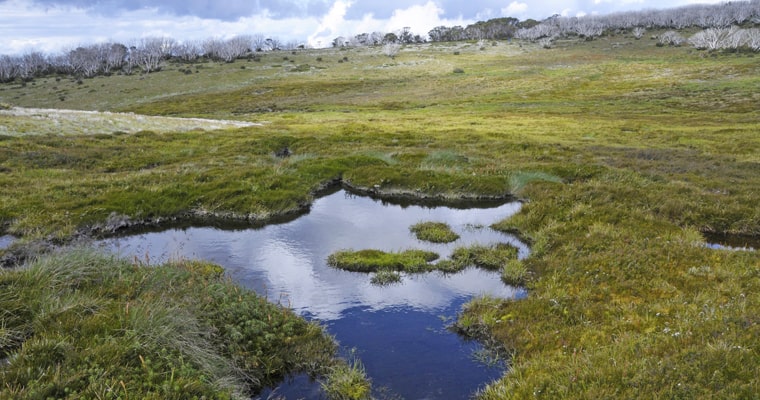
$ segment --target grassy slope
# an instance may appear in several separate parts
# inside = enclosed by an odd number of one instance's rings
[[[748,397],[760,391],[756,377],[759,371],[760,257],[755,253],[706,250],[698,231],[760,234],[760,208],[756,207],[760,177],[760,61],[748,55],[710,55],[687,48],[656,48],[653,41],[616,36],[583,43],[561,43],[550,51],[515,42],[480,48],[470,43],[406,48],[394,61],[380,55],[378,49],[307,51],[297,54],[266,54],[260,63],[240,61],[224,65],[205,64],[193,76],[170,70],[146,76],[98,78],[80,84],[49,79],[22,88],[15,85],[0,87],[0,100],[18,105],[131,111],[156,115],[206,117],[268,122],[265,126],[213,132],[149,133],[80,137],[30,136],[0,140],[0,217],[12,234],[65,237],[79,228],[104,221],[112,212],[138,218],[178,215],[192,210],[254,219],[297,208],[310,200],[310,191],[338,176],[351,183],[392,193],[409,192],[443,196],[517,194],[531,200],[519,215],[498,225],[502,229],[518,229],[534,241],[534,254],[523,263],[532,271],[529,298],[518,302],[476,301],[460,319],[462,329],[492,334],[515,351],[514,370],[486,392],[486,398],[524,397],[538,393],[564,397],[692,397],[714,393],[721,397]],[[296,156],[278,160],[271,153],[287,145]],[[309,63],[310,72],[287,72],[290,67]],[[55,92],[66,89],[65,101]]]
[[[308,323],[293,313],[227,281],[221,267],[202,262],[184,261],[149,267],[100,255],[93,250],[76,249],[44,257],[20,269],[0,271],[0,315],[3,323],[0,332],[0,357],[8,357],[0,371],[0,398],[139,398],[143,399],[246,398],[245,394],[276,383],[289,373],[300,371],[316,374],[333,365],[334,343],[317,325]]]

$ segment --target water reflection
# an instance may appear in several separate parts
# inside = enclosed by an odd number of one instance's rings
[[[710,248],[718,250],[747,251],[755,251],[760,248],[760,237],[756,236],[736,235],[712,234],[705,234],[705,238],[707,242],[705,245]]]
[[[0,250],[6,249],[11,246],[16,239],[16,238],[10,235],[0,235]]]
[[[156,263],[179,257],[205,259],[224,266],[231,277],[242,285],[292,308],[301,315],[321,320],[343,346],[356,347],[373,381],[407,398],[465,398],[484,383],[499,376],[503,369],[487,369],[472,360],[472,345],[446,330],[440,315],[453,318],[461,305],[473,296],[485,294],[506,298],[522,297],[525,291],[504,285],[496,273],[472,268],[450,276],[439,273],[406,275],[400,284],[382,287],[371,285],[369,275],[338,270],[326,265],[326,259],[333,252],[344,249],[375,249],[395,251],[413,248],[433,250],[446,259],[456,247],[474,244],[512,243],[517,246],[521,257],[527,256],[528,248],[512,236],[491,230],[489,225],[517,212],[521,204],[511,203],[485,208],[462,209],[390,204],[340,191],[316,200],[308,214],[286,223],[265,226],[257,229],[231,230],[203,227],[176,229],[103,240],[100,245],[122,255]],[[433,244],[417,240],[409,230],[409,226],[421,221],[440,221],[448,223],[461,238],[452,244]],[[298,388],[285,388],[286,393],[298,397]]]
[[[356,197],[341,191],[317,200],[308,214],[291,222],[255,229],[227,231],[215,228],[187,228],[148,233],[103,241],[104,246],[122,255],[157,263],[173,258],[199,258],[222,264],[236,281],[276,301],[281,299],[298,312],[324,321],[339,318],[346,308],[362,306],[375,310],[396,306],[408,306],[423,310],[433,310],[447,306],[452,298],[484,294],[505,297],[519,296],[520,291],[502,284],[494,273],[473,269],[449,276],[438,273],[406,276],[401,284],[385,287],[371,286],[368,275],[337,270],[325,265],[328,255],[338,250],[374,248],[389,251],[421,248],[435,251],[445,258],[457,247],[474,243],[486,244],[509,241],[519,247],[521,256],[527,254],[527,247],[513,237],[492,230],[487,226],[518,211],[520,203],[510,203],[493,208],[460,210],[444,207],[401,206],[385,205],[368,197]],[[409,226],[423,220],[446,221],[462,238],[450,244],[432,244],[417,240],[409,231]]]

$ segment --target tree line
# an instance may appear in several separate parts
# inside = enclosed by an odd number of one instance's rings
[[[236,36],[228,40],[213,39],[180,42],[167,37],[152,37],[139,39],[130,45],[112,42],[83,45],[59,54],[49,55],[34,51],[18,56],[0,55],[0,82],[10,82],[16,80],[24,81],[49,74],[60,74],[86,78],[118,72],[130,74],[137,70],[147,73],[160,70],[163,62],[168,59],[191,63],[203,58],[216,61],[229,62],[254,52],[294,49],[302,45],[295,42],[284,43],[278,39],[257,34]]]
[[[648,29],[663,29],[682,30],[688,28],[717,29],[727,29],[733,26],[756,25],[760,24],[760,0],[752,0],[709,5],[693,5],[663,10],[650,10],[623,12],[600,16],[594,15],[579,17],[569,17],[553,16],[532,26],[519,29],[515,33],[516,38],[531,40],[552,39],[560,37],[577,36],[590,40],[610,31],[627,30],[633,32],[635,36],[640,37]]]
[[[514,38],[533,41],[548,40],[564,37],[578,36],[589,40],[602,35],[606,32],[624,30],[632,32],[639,39],[647,29],[669,29],[680,30],[688,28],[719,29],[724,37],[731,29],[734,44],[743,40],[745,44],[751,46],[755,31],[751,29],[736,35],[738,26],[760,24],[760,0],[752,0],[709,5],[693,5],[663,10],[646,10],[615,13],[601,16],[593,15],[578,17],[566,17],[555,15],[541,21],[530,19],[522,21],[512,17],[498,18],[474,23],[465,27],[459,26],[438,26],[429,31],[426,39],[411,33],[410,28],[404,28],[401,32],[384,34],[376,32],[371,34],[363,33],[352,38],[338,37],[332,42],[335,47],[374,45],[393,43],[407,44],[423,42],[427,40],[434,42],[444,42],[474,40],[502,40]],[[702,47],[702,40],[697,37],[695,46]],[[710,31],[704,35],[714,36],[716,32]]]
[[[760,0],[751,0],[709,5],[693,5],[663,10],[650,10],[623,12],[600,16],[564,17],[556,15],[540,21],[530,19],[523,21],[509,17],[482,21],[466,26],[436,27],[429,31],[426,37],[412,33],[410,26],[395,32],[361,33],[350,38],[338,37],[331,42],[333,47],[384,46],[383,51],[390,56],[395,55],[400,45],[416,43],[473,40],[502,40],[514,38],[539,42],[548,48],[556,38],[576,36],[591,40],[607,32],[630,31],[638,39],[649,29],[672,29],[658,36],[659,45],[681,45],[687,42],[697,48],[710,50],[746,48],[760,52]],[[159,70],[164,60],[173,59],[182,62],[195,62],[201,59],[229,62],[256,52],[294,49],[303,45],[296,42],[285,43],[275,38],[256,34],[237,36],[227,40],[211,39],[200,41],[179,41],[164,37],[143,38],[129,45],[118,43],[103,43],[84,45],[52,56],[34,51],[18,56],[0,55],[0,82],[24,81],[48,74],[60,74],[86,78],[118,72],[130,74],[137,70],[146,73]],[[682,30],[687,28],[700,28],[704,29],[687,39],[673,30]]]

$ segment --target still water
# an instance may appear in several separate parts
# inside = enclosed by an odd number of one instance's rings
[[[0,250],[5,249],[11,246],[16,239],[13,236],[9,235],[0,235]]]
[[[389,286],[371,285],[369,275],[333,269],[326,264],[327,257],[335,251],[349,249],[375,249],[397,251],[415,248],[435,251],[445,260],[456,247],[474,244],[510,243],[518,247],[520,256],[527,256],[528,248],[513,236],[490,230],[489,225],[517,212],[521,206],[518,202],[482,207],[457,208],[388,203],[339,191],[316,200],[307,214],[289,222],[252,229],[229,230],[205,227],[176,228],[103,240],[100,245],[122,256],[158,263],[174,258],[199,258],[221,264],[236,282],[292,309],[304,317],[320,321],[345,349],[352,349],[364,365],[375,389],[380,388],[390,397],[410,399],[464,399],[505,372],[502,365],[486,365],[476,360],[475,353],[480,350],[478,344],[464,340],[445,329],[464,303],[474,296],[487,295],[517,299],[525,295],[524,290],[503,285],[497,273],[472,268],[453,275],[437,273],[405,275],[401,283]],[[422,221],[447,222],[462,237],[452,244],[435,244],[419,241],[409,231],[409,226]],[[275,392],[288,398],[319,398],[317,385],[309,384],[304,377],[296,377],[292,382],[284,384]]]

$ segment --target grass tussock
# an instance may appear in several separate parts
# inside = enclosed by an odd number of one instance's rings
[[[306,322],[292,313],[228,282],[220,267],[203,262],[182,261],[154,267],[145,267],[85,249],[73,249],[42,257],[19,269],[0,271],[0,304],[3,326],[0,330],[0,357],[7,360],[0,372],[3,381],[0,398],[108,398],[115,395],[122,397],[178,399],[197,398],[242,398],[280,380],[285,375],[298,371],[318,374],[332,364],[335,345],[319,326]]]
[[[435,243],[448,243],[456,241],[459,237],[459,235],[453,231],[449,225],[445,223],[428,221],[430,222],[420,222],[410,227],[410,231],[420,240]]]
[[[329,400],[367,400],[371,399],[371,383],[366,374],[363,364],[358,359],[347,362],[343,362],[333,367],[320,383],[323,391]]]
[[[466,266],[470,265],[488,270],[501,270],[506,266],[508,262],[517,258],[518,253],[518,249],[514,246],[505,243],[501,243],[491,246],[476,245],[468,247],[464,247],[456,249],[450,258],[456,263]]]
[[[327,260],[328,265],[348,271],[357,272],[376,272],[384,270],[391,271],[400,271],[412,273],[423,272],[431,270],[432,266],[430,262],[438,259],[439,255],[434,252],[419,250],[408,250],[400,252],[388,252],[372,249],[355,251],[351,250],[339,251],[330,255]]]

